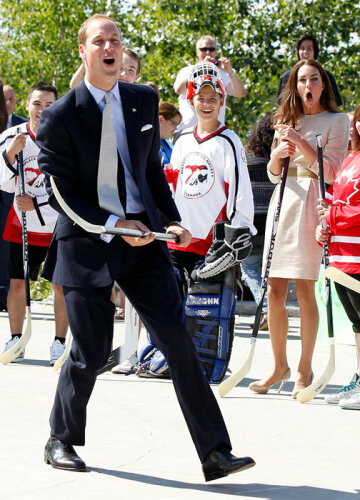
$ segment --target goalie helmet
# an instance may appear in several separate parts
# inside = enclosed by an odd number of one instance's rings
[[[225,97],[225,92],[224,85],[221,79],[218,68],[214,64],[210,62],[202,62],[195,65],[189,78],[187,85],[187,99],[190,100],[194,95],[198,94],[201,88],[206,85],[210,85],[213,89],[223,97]]]

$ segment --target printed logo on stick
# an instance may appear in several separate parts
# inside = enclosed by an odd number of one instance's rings
[[[195,199],[203,196],[209,192],[214,184],[215,176],[215,171],[213,165],[208,157],[202,153],[198,152],[192,152],[185,156],[180,166],[180,177],[182,185],[182,193],[185,198]]]

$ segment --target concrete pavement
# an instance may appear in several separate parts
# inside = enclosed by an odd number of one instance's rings
[[[211,483],[204,482],[199,462],[175,397],[171,381],[149,379],[105,373],[99,377],[88,408],[87,445],[76,450],[88,465],[89,473],[77,473],[55,470],[43,462],[43,449],[49,433],[48,420],[58,376],[48,365],[49,349],[54,333],[52,307],[33,303],[33,336],[26,350],[26,357],[23,362],[0,367],[0,461],[0,499],[71,499],[83,500],[144,498],[148,500],[223,499],[235,496],[245,499],[350,499],[360,497],[360,425],[360,411],[347,411],[324,403],[323,394],[304,406],[290,397],[300,351],[299,318],[290,318],[288,349],[289,361],[293,374],[280,396],[272,389],[268,395],[257,395],[246,389],[249,383],[265,374],[271,367],[272,359],[267,332],[262,332],[257,343],[253,365],[246,379],[223,399],[218,398],[232,439],[235,454],[253,456],[257,463],[254,468]],[[324,393],[334,390],[350,380],[355,369],[355,347],[336,344],[336,371]],[[253,316],[237,317],[234,344],[230,367],[234,372],[240,367],[248,354]],[[316,345],[313,368],[316,378],[324,371],[328,357],[328,345],[320,342]],[[9,336],[7,313],[0,313],[0,350]],[[117,322],[115,345],[120,344],[124,334],[124,323]]]

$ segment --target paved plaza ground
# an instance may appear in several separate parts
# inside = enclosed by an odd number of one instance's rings
[[[303,405],[290,397],[300,351],[299,318],[293,316],[290,321],[288,348],[292,377],[279,396],[274,389],[267,395],[258,395],[248,391],[247,384],[270,371],[272,359],[267,332],[262,332],[257,343],[253,365],[247,377],[223,399],[217,396],[226,421],[236,454],[252,456],[258,462],[254,468],[211,483],[204,482],[199,461],[176,401],[171,381],[149,379],[105,373],[99,377],[88,408],[87,445],[76,449],[88,466],[88,473],[77,473],[55,470],[43,462],[43,449],[49,434],[48,420],[58,376],[49,365],[49,349],[54,333],[52,307],[33,302],[33,333],[23,362],[0,367],[0,421],[1,425],[0,456],[0,499],[73,500],[122,499],[170,500],[223,499],[237,497],[244,499],[323,499],[327,500],[360,498],[360,411],[347,411],[324,403],[324,394],[337,389],[351,378],[355,369],[355,350],[353,346],[336,344],[336,371],[325,391],[311,402]],[[235,372],[249,354],[251,327],[254,320],[251,307],[236,318],[235,338],[230,368]],[[314,360],[315,378],[322,373],[327,363],[329,350],[326,342],[317,342]],[[0,348],[9,337],[7,313],[0,313]],[[116,343],[120,344],[124,334],[124,322],[116,322]],[[212,386],[216,396],[218,387]]]

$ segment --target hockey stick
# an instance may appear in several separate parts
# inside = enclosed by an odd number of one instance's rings
[[[51,186],[56,199],[62,209],[72,220],[86,231],[89,232],[99,234],[111,234],[120,236],[143,237],[153,234],[156,239],[164,241],[177,241],[177,236],[171,233],[146,232],[139,230],[126,229],[92,224],[83,219],[70,208],[62,197],[58,190],[52,175],[50,179]]]
[[[69,331],[66,341],[66,347],[62,355],[56,360],[53,368],[56,371],[60,370],[64,363],[67,357],[70,350],[71,345],[72,341],[72,336],[71,331]]]
[[[254,354],[261,317],[262,307],[266,291],[269,274],[275,241],[278,225],[287,175],[289,166],[290,158],[286,157],[283,162],[281,178],[277,206],[273,221],[272,232],[267,257],[265,272],[262,280],[260,300],[256,310],[255,319],[250,343],[251,345],[249,354],[245,362],[241,368],[231,376],[223,381],[218,387],[219,395],[223,397],[244,378],[249,371],[251,367]]]
[[[360,294],[360,282],[355,279],[337,268],[333,267],[328,267],[324,273],[326,277],[342,285],[347,288],[352,290]]]
[[[28,250],[27,219],[25,211],[22,211],[22,218],[21,220],[22,226],[23,258],[25,293],[26,313],[27,319],[25,331],[17,342],[8,350],[3,353],[0,357],[0,361],[4,364],[8,364],[18,357],[19,354],[23,351],[31,336],[31,318],[30,295],[30,289],[29,268],[28,261],[29,257]],[[17,162],[20,184],[20,195],[25,196],[25,182],[23,160],[23,153],[21,150],[18,154],[18,158]],[[20,129],[17,129],[17,133],[20,133]]]
[[[166,241],[177,241],[178,236],[171,233],[162,233],[154,232],[146,233],[142,231],[96,225],[90,223],[83,219],[72,210],[67,204],[59,192],[52,176],[50,178],[51,186],[56,199],[62,209],[72,220],[86,231],[89,232],[99,234],[111,234],[123,236],[142,237],[146,236],[149,234],[154,234],[156,239]],[[121,346],[120,346],[111,352],[108,360],[104,367],[98,370],[97,374],[99,375],[111,369],[118,364],[119,357]]]
[[[115,349],[111,352],[108,360],[104,366],[97,371],[97,376],[110,370],[127,359],[137,351],[138,342],[140,333],[141,325],[140,319],[135,309],[129,300],[125,297],[125,340],[123,344]]]
[[[97,376],[98,376],[110,370],[119,364],[120,354],[120,353],[122,346],[120,346],[112,350],[108,359],[108,360],[104,366],[97,371]]]
[[[314,398],[325,388],[329,381],[335,370],[335,353],[334,342],[333,321],[331,297],[331,286],[329,278],[325,277],[326,300],[327,314],[328,334],[330,350],[329,360],[324,372],[317,380],[297,394],[298,401],[302,403],[306,403]],[[318,165],[319,189],[319,195],[323,200],[325,197],[325,185],[323,171],[323,162],[322,147],[321,134],[316,135]],[[328,268],[329,260],[329,250],[328,243],[325,243],[323,247],[324,262],[325,268]],[[323,219],[322,224],[323,228],[326,228],[326,223]]]

